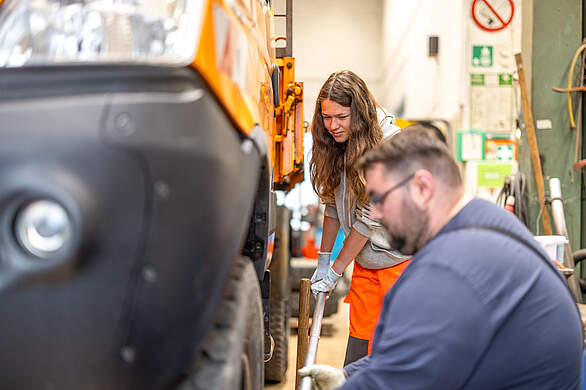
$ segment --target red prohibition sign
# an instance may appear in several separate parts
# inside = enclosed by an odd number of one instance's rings
[[[472,4],[472,17],[475,23],[482,29],[486,31],[493,32],[502,30],[510,24],[514,15],[514,4],[512,0],[474,0]]]

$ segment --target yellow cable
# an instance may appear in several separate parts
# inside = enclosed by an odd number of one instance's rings
[[[568,79],[568,89],[570,89],[572,84],[573,74],[574,69],[577,59],[583,50],[586,49],[586,44],[581,46],[580,46],[578,50],[576,52],[573,58]],[[572,109],[572,104],[571,93],[572,92],[568,91],[568,108],[571,128],[574,129],[575,127],[575,123],[573,114]],[[579,77],[583,77],[582,75]]]

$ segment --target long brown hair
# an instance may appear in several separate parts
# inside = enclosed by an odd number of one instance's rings
[[[367,199],[363,178],[355,166],[358,159],[367,151],[382,142],[383,134],[377,119],[376,102],[363,80],[354,73],[348,70],[344,70],[330,75],[322,87],[317,98],[311,128],[313,140],[312,154],[310,164],[310,172],[313,188],[323,202],[333,202],[335,198],[334,190],[339,185],[343,169],[346,169],[347,185],[349,189],[351,202],[358,201],[366,203]],[[337,143],[325,127],[321,110],[321,103],[325,100],[330,100],[339,104],[344,107],[350,107],[351,121],[348,140],[342,143]],[[344,167],[344,154],[346,158]]]

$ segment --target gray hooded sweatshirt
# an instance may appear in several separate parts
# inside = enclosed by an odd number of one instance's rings
[[[369,238],[365,245],[354,260],[363,267],[369,269],[382,269],[402,263],[409,258],[392,249],[388,242],[384,228],[380,223],[370,219],[370,210],[373,205],[350,205],[347,195],[348,191],[346,183],[346,172],[344,168],[341,178],[341,181],[335,191],[335,203],[329,203],[325,205],[325,210],[324,215],[339,220],[342,229],[347,238],[352,227],[359,233]],[[385,138],[390,137],[401,130],[395,123],[395,117],[383,109],[377,106],[377,116]]]

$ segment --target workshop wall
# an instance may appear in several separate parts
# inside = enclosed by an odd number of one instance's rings
[[[380,99],[381,89],[380,81],[382,19],[381,12],[384,0],[345,1],[342,6],[339,0],[320,0],[318,4],[313,0],[295,0],[293,6],[294,11],[293,26],[294,35],[293,54],[296,59],[297,79],[303,81],[305,85],[304,115],[307,121],[311,121],[316,97],[322,84],[332,72],[344,69],[350,69],[364,79],[375,96]]]
[[[332,72],[345,69],[352,70],[364,79],[373,94],[379,101],[381,92],[380,69],[382,54],[382,14],[383,0],[346,1],[342,4],[336,0],[321,0],[317,3],[310,0],[293,0],[293,55],[296,59],[296,79],[304,82],[304,118],[308,123],[312,120],[316,97],[323,83]],[[293,210],[299,210],[302,205],[317,204],[318,200],[309,182],[309,167],[311,144],[311,133],[306,133],[304,137],[305,161],[305,180],[293,189],[282,202]],[[275,14],[285,12],[285,0],[274,1]],[[284,34],[285,26],[276,24],[275,29],[280,34]]]
[[[550,177],[560,177],[566,212],[566,221],[573,250],[586,246],[586,231],[580,222],[586,218],[586,207],[582,207],[583,172],[572,172],[575,144],[575,132],[569,129],[567,95],[552,92],[552,87],[566,87],[571,60],[583,37],[583,0],[560,0],[552,1],[514,0],[515,14],[510,26],[498,32],[486,32],[476,26],[471,18],[472,0],[457,2],[450,0],[374,0],[341,2],[334,0],[322,0],[318,5],[312,0],[294,0],[294,35],[293,54],[297,59],[297,79],[305,81],[305,120],[311,121],[316,96],[320,86],[331,72],[341,69],[351,69],[364,78],[379,101],[392,112],[407,119],[441,118],[450,121],[455,134],[458,130],[476,130],[509,134],[518,142],[518,169],[528,176],[530,203],[530,227],[535,233],[544,231],[538,219],[539,207],[524,126],[517,129],[517,120],[521,118],[520,97],[516,83],[483,95],[480,87],[489,85],[474,85],[473,74],[483,74],[483,80],[501,80],[499,75],[515,73],[514,54],[522,50],[527,80],[536,126],[546,185]],[[492,47],[490,67],[481,61],[474,66],[474,46],[488,46]],[[429,55],[429,36],[439,37],[438,55]],[[577,98],[573,108],[577,113]]]
[[[466,97],[465,81],[467,78],[464,61],[466,34],[464,19],[464,7],[462,3],[445,0],[428,1],[424,0],[409,1],[393,0],[384,0],[383,38],[383,59],[381,70],[383,89],[382,103],[404,118],[442,118],[455,121],[458,127],[461,108],[465,103]],[[439,54],[435,56],[428,56],[428,40],[430,36],[439,36]]]
[[[462,165],[466,190],[475,195],[495,201],[505,178],[517,170],[517,147],[515,139],[516,121],[518,115],[513,78],[515,70],[514,53],[519,52],[521,45],[521,0],[507,2],[492,0],[486,2],[470,0],[455,3],[449,0],[415,1],[385,0],[383,26],[383,76],[384,94],[382,102],[401,117],[408,120],[426,120],[441,119],[449,122],[452,130],[450,146]],[[437,51],[433,50],[432,39],[437,38]],[[497,8],[492,10],[486,4],[491,4]]]

